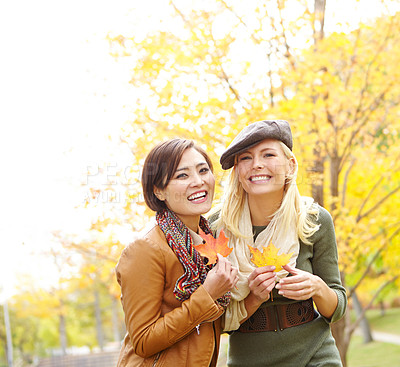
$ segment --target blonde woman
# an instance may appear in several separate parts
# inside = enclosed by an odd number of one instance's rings
[[[300,196],[296,183],[298,165],[292,150],[293,146],[291,130],[288,122],[281,120],[253,122],[241,131],[222,155],[220,160],[223,170],[231,169],[229,180],[221,210],[210,218],[213,227],[217,232],[223,228],[233,250],[228,258],[233,266],[239,269],[239,280],[232,292],[232,298],[224,317],[224,330],[229,332],[228,366],[275,366],[286,367],[341,366],[341,360],[330,330],[330,323],[337,321],[344,315],[347,302],[345,290],[341,283],[338,267],[338,259],[334,228],[330,214],[311,199]],[[276,273],[274,266],[255,267],[251,260],[249,245],[261,250],[271,243],[279,249],[279,254],[293,254],[284,269]]]

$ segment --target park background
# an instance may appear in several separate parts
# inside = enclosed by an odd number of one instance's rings
[[[330,211],[335,222],[342,278],[349,295],[349,313],[332,328],[341,354],[348,366],[400,366],[400,346],[394,343],[400,332],[400,299],[398,267],[400,263],[400,144],[400,1],[383,0],[287,0],[123,1],[15,1],[1,4],[0,26],[5,54],[1,70],[1,190],[2,194],[0,262],[1,290],[0,365],[35,366],[46,357],[117,351],[125,331],[114,269],[121,251],[148,222],[152,214],[145,208],[141,194],[140,169],[147,152],[159,141],[178,136],[195,140],[212,156],[217,180],[216,204],[220,199],[226,174],[219,168],[218,156],[245,124],[258,120],[280,118],[290,121],[294,136],[294,151],[301,167],[298,178],[300,192],[313,198]],[[372,341],[376,331],[389,333],[389,342]]]

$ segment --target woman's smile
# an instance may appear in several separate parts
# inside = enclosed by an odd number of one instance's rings
[[[272,177],[273,176],[265,175],[252,175],[249,179],[250,182],[255,183],[264,183],[269,181]]]
[[[202,203],[207,200],[207,198],[208,192],[204,190],[200,191],[199,191],[192,194],[188,197],[188,200],[194,203]]]

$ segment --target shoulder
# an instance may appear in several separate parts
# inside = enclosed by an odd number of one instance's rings
[[[211,212],[207,218],[208,222],[209,220],[210,225],[212,225],[219,219],[221,211],[219,208],[218,210]]]
[[[328,210],[318,204],[314,204],[316,205],[317,213],[314,218],[316,223],[318,226],[318,230],[310,237],[310,241],[314,244],[318,242],[325,242],[329,243],[331,240],[335,241],[335,233],[333,220],[331,215]]]
[[[307,213],[308,216],[317,224],[321,226],[328,224],[333,222],[332,217],[328,210],[327,210],[323,207],[314,201],[313,198],[309,197],[302,196],[302,203],[303,207]]]
[[[316,204],[318,212],[317,221],[317,223],[321,225],[322,226],[331,225],[333,222],[332,216],[328,210],[318,204]]]
[[[117,271],[122,269],[126,266],[130,266],[138,261],[151,260],[158,262],[162,260],[164,251],[169,248],[164,235],[160,228],[156,225],[144,232],[140,232],[142,233],[122,251],[121,256],[117,265]]]

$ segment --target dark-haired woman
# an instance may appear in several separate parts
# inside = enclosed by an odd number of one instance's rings
[[[158,145],[150,152],[145,161],[142,176],[142,183],[144,196],[147,206],[156,212],[156,223],[142,238],[137,239],[124,250],[116,268],[117,280],[121,287],[121,296],[127,332],[119,357],[118,366],[202,366],[207,367],[216,365],[218,355],[220,331],[220,318],[230,299],[230,291],[237,281],[237,269],[233,268],[229,261],[219,255],[217,265],[211,269],[204,264],[204,260],[193,247],[203,241],[198,232],[211,233],[209,225],[202,215],[210,210],[214,192],[215,180],[213,176],[211,161],[205,152],[191,141],[180,139],[174,139]]]

